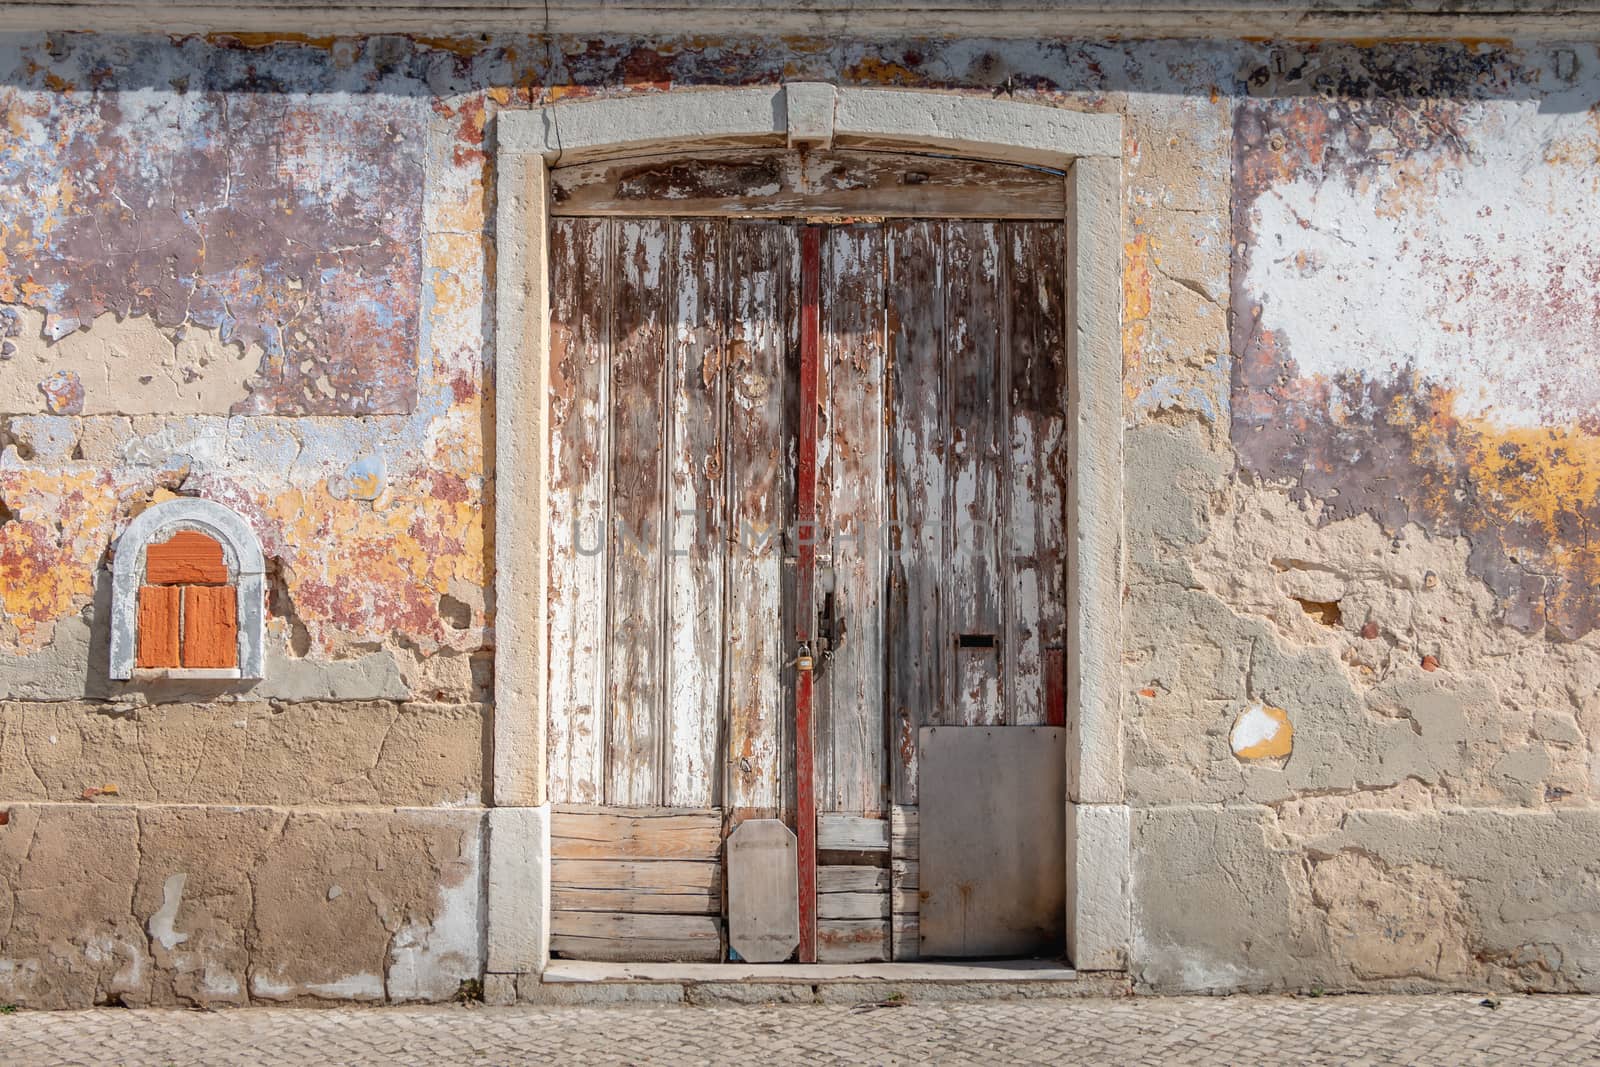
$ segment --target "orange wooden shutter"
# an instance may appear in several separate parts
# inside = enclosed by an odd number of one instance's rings
[[[212,538],[194,531],[184,530],[177,533],[166,542],[149,545],[146,551],[146,581],[151,585],[185,584],[213,585],[228,582],[228,575],[221,545]]]
[[[237,643],[236,592],[233,586],[186,586],[184,590],[184,607],[182,653],[182,666],[192,668],[231,668],[237,666]]]
[[[136,665],[141,668],[156,668],[175,667],[179,665],[179,633],[181,588],[174,586],[145,585],[141,589],[138,595]]]

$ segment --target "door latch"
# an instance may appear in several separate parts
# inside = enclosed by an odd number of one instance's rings
[[[839,607],[839,599],[835,590],[835,574],[829,567],[820,576],[823,596],[816,626],[817,643],[819,652],[819,666],[826,666],[831,657],[843,646],[847,632],[847,626]]]

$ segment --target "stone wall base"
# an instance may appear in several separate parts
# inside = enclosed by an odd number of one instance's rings
[[[218,805],[134,805],[99,802],[10,804],[0,832],[0,919],[0,1003],[36,1008],[70,1008],[100,1005],[205,1007],[267,1003],[440,1001],[476,991],[485,963],[483,900],[483,809],[230,807]]]

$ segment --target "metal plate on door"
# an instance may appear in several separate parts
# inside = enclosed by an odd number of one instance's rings
[[[920,729],[920,949],[923,957],[975,957],[1058,956],[1065,948],[1065,729],[1058,727],[937,727]]]
[[[741,960],[758,963],[783,962],[793,954],[800,940],[796,835],[777,819],[749,819],[740,824],[727,840],[728,916],[729,945]]]

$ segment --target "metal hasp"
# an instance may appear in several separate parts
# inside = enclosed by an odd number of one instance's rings
[[[739,959],[753,963],[780,963],[788,960],[795,951],[801,936],[797,889],[797,837],[780,819],[747,819],[728,837],[726,845],[728,895],[727,902],[729,946]]]
[[[936,727],[920,730],[921,772],[920,813],[920,950],[922,957],[975,957],[1060,956],[1065,947],[1065,729],[1054,727]]]
[[[798,663],[795,690],[795,759],[798,845],[799,961],[805,963],[816,962],[816,803],[814,769],[812,641],[814,637],[814,589],[816,565],[817,424],[819,364],[820,227],[805,226],[801,235],[801,273],[799,418],[796,487],[797,562],[796,575],[796,639]]]

